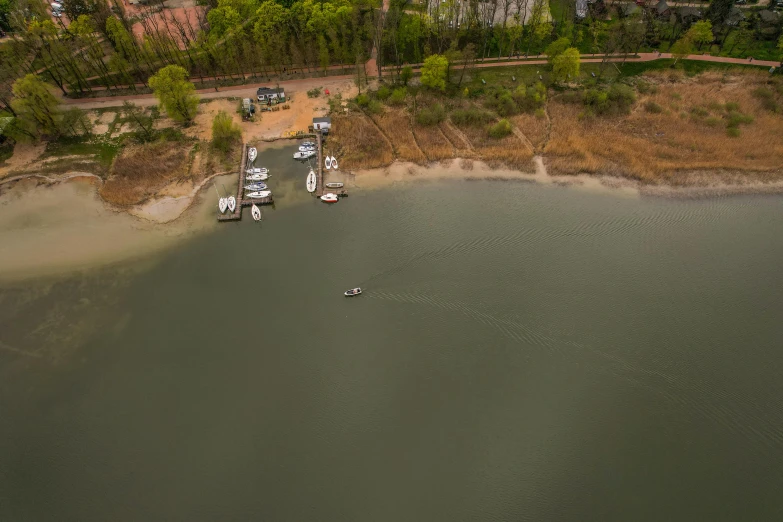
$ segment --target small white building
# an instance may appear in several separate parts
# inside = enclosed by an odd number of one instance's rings
[[[331,128],[331,118],[327,116],[328,117],[319,117],[313,118],[313,127],[314,131],[321,131],[327,134]]]
[[[283,87],[272,88],[264,87],[260,87],[257,91],[257,100],[261,103],[265,104],[270,103],[274,100],[276,102],[285,102],[285,93]]]

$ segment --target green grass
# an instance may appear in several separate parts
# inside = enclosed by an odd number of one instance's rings
[[[108,168],[120,150],[120,146],[117,142],[109,140],[92,140],[80,137],[75,138],[61,138],[55,142],[48,143],[43,157],[84,156],[90,156],[104,167]]]

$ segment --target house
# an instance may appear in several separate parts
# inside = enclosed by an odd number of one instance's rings
[[[313,127],[314,131],[321,131],[324,133],[328,133],[331,128],[331,118],[327,116],[328,117],[319,117],[313,118]]]
[[[701,10],[697,8],[693,7],[681,7],[677,9],[677,16],[679,17],[682,24],[687,26],[703,18],[703,14]]]
[[[732,8],[726,17],[724,21],[725,25],[733,27],[738,26],[740,22],[745,21],[746,17],[742,9],[736,7],[732,7]]]
[[[656,17],[657,16],[661,18],[669,18],[671,14],[671,10],[669,6],[665,0],[660,0],[655,6]]]
[[[257,91],[257,100],[263,104],[267,104],[275,102],[285,102],[285,93],[283,87],[272,88],[264,87],[260,87]]]
[[[765,9],[758,12],[758,29],[761,34],[768,37],[777,35],[778,31],[778,25],[780,20],[780,16],[777,12]]]
[[[579,19],[583,19],[587,17],[588,11],[588,0],[576,0],[575,6],[576,10],[576,17]]]

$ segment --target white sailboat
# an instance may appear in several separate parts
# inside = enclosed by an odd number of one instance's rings
[[[307,174],[306,185],[307,191],[312,194],[316,189],[317,180],[315,172],[311,169],[308,175]]]
[[[244,187],[244,190],[249,191],[256,191],[263,190],[267,189],[267,184],[262,182],[254,182],[256,183],[249,184]]]
[[[329,170],[331,169],[332,161],[329,155],[325,156],[325,167],[328,171]]]
[[[268,197],[271,195],[271,191],[267,190],[263,191],[257,191],[246,194],[246,197],[256,199],[260,199]]]
[[[304,152],[297,152],[293,154],[293,158],[299,160],[303,160],[308,159],[316,155],[315,151],[306,151]]]
[[[257,156],[257,150],[255,147],[251,147],[248,151],[248,158],[251,163],[254,162]]]
[[[262,217],[260,209],[255,205],[257,204],[253,204],[251,208],[251,212],[252,216],[255,221],[260,221]]]
[[[266,174],[253,174],[251,175],[247,175],[245,179],[245,180],[249,182],[264,181],[268,179],[270,175]]]
[[[233,213],[236,209],[236,198],[233,196],[229,196],[228,199],[227,203],[229,211]]]
[[[336,170],[338,169],[338,165],[337,160],[334,156],[331,156],[331,163],[332,169]]]
[[[268,174],[268,171],[269,172],[267,168],[250,168],[246,170],[246,174],[252,175],[259,174]]]
[[[226,197],[222,197],[216,187],[217,186],[213,184],[217,193],[219,197],[219,201],[218,205],[220,213],[225,213],[226,210],[228,206],[228,201]]]

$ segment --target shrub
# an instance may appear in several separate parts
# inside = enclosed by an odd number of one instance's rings
[[[542,108],[540,108],[535,111],[535,116],[540,119],[544,119],[546,116],[546,111]]]
[[[725,110],[729,112],[732,111],[738,111],[740,107],[738,103],[734,102],[727,102],[724,106]]]
[[[741,133],[739,128],[737,127],[728,127],[727,130],[727,135],[730,137],[739,137]]]
[[[509,116],[517,113],[517,104],[511,94],[508,90],[503,89],[503,90],[499,92],[493,97],[488,98],[485,103],[486,106],[493,109],[501,116]]]
[[[321,87],[317,87],[307,91],[307,94],[308,98],[316,98],[320,96],[321,94]]]
[[[393,105],[404,105],[407,94],[407,90],[404,86],[394,89],[389,98],[388,102]]]
[[[379,88],[375,94],[375,95],[378,100],[385,101],[389,98],[391,94],[391,90],[386,86],[384,85]]]
[[[541,82],[537,82],[532,86],[528,87],[522,86],[518,87],[514,94],[514,98],[518,105],[520,110],[527,112],[531,112],[543,106],[546,102],[546,88]]]
[[[727,118],[727,127],[737,127],[742,124],[749,124],[753,122],[755,118],[751,115],[748,115],[737,112],[730,112]]]
[[[429,126],[435,125],[445,120],[446,114],[445,110],[441,104],[435,104],[430,107],[420,110],[416,115],[416,120],[420,125]]]
[[[654,84],[651,84],[641,79],[636,85],[637,91],[642,94],[654,94],[658,92],[658,86]]]
[[[452,122],[458,125],[483,125],[492,122],[494,118],[491,113],[475,108],[463,109],[452,111],[451,118]]]
[[[371,100],[368,104],[367,107],[367,111],[373,114],[379,114],[383,113],[383,106],[379,101],[375,100]]]
[[[503,119],[498,122],[490,127],[488,132],[492,138],[499,139],[504,137],[512,133],[513,131],[511,123],[507,119]]]
[[[652,101],[649,101],[644,104],[644,108],[648,113],[652,113],[656,114],[661,113],[663,112],[663,108],[658,104]]]
[[[356,99],[356,103],[361,107],[365,107],[369,104],[370,100],[369,96],[366,94],[359,94]]]
[[[215,116],[212,123],[212,144],[216,149],[225,153],[229,151],[235,143],[241,139],[241,130],[238,125],[234,123],[231,116],[226,111],[219,111]]]

